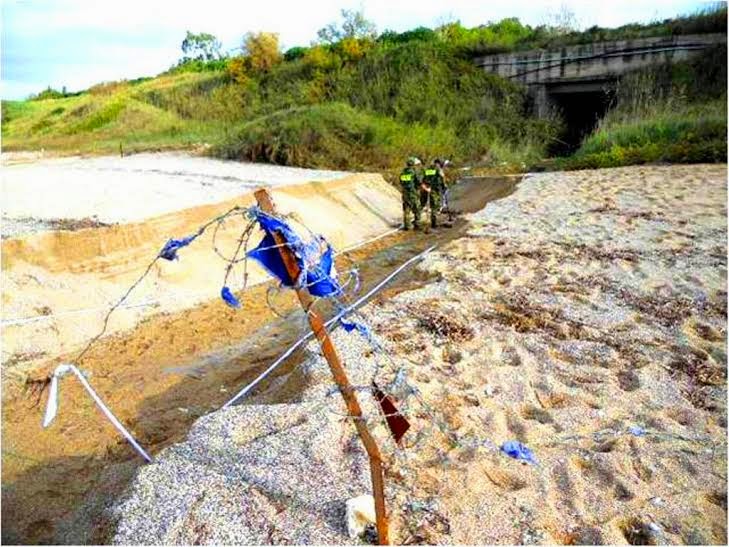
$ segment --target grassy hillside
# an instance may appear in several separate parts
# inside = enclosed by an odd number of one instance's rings
[[[187,147],[210,140],[217,132],[214,126],[181,115],[175,111],[158,107],[145,100],[145,94],[166,91],[209,79],[209,75],[193,74],[182,74],[161,77],[136,84],[122,83],[98,86],[76,96],[42,100],[2,101],[2,144],[5,151],[46,149],[66,153],[93,153],[118,152],[120,144],[128,151]]]
[[[401,165],[404,158],[413,154],[431,158],[439,154],[456,160],[521,166],[539,159],[559,128],[558,120],[539,120],[528,114],[525,89],[477,69],[469,60],[461,58],[446,42],[414,41],[402,43],[379,43],[364,39],[352,41],[349,50],[340,43],[310,48],[299,58],[281,62],[266,70],[245,69],[243,74],[231,59],[224,70],[191,71],[186,64],[154,79],[100,85],[75,96],[3,103],[3,144],[5,150],[46,149],[66,153],[131,151],[212,145],[211,152],[222,157],[248,159],[303,166],[383,169]]]
[[[215,156],[304,166],[383,170],[400,166],[404,158],[414,154],[426,158],[444,156],[460,162],[501,169],[521,169],[542,159],[563,128],[559,116],[538,120],[532,115],[524,88],[476,68],[470,58],[477,52],[563,45],[595,39],[619,39],[654,34],[726,31],[726,7],[721,7],[690,16],[648,25],[629,25],[616,29],[590,29],[580,34],[558,26],[529,27],[512,18],[469,29],[454,22],[435,29],[419,28],[403,33],[353,34],[306,48],[293,48],[281,55],[276,48],[250,48],[246,55],[211,61],[189,60],[154,78],[101,84],[71,96],[48,89],[30,100],[2,102],[2,142],[4,150],[51,150],[61,153],[110,153],[202,147]],[[697,68],[672,69],[672,83],[666,86],[625,79],[615,108],[570,162],[559,164],[568,167],[612,165],[627,161],[721,159],[721,128],[726,126],[726,109],[721,109],[720,98],[725,96],[726,61],[716,56],[707,67],[723,67],[724,80],[715,70],[710,79],[696,80]],[[649,99],[636,101],[629,91],[644,88]],[[694,92],[711,80],[712,94]],[[272,44],[272,34],[258,45]],[[689,142],[690,151],[676,145]]]

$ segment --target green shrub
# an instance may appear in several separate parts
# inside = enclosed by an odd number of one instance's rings
[[[400,44],[412,41],[437,41],[439,37],[437,32],[429,28],[421,26],[411,30],[400,33],[389,30],[382,33],[377,39],[377,43],[388,44]]]
[[[120,114],[124,109],[126,105],[123,100],[115,100],[105,105],[77,123],[71,126],[67,131],[69,134],[73,134],[94,131],[102,127],[115,121]]]
[[[325,167],[350,170],[355,169],[381,170],[398,168],[408,156],[415,155],[422,158],[448,157],[458,162],[470,157],[476,149],[489,164],[503,165],[508,164],[524,169],[526,163],[538,160],[543,152],[543,144],[536,141],[517,145],[500,140],[490,130],[474,131],[467,141],[454,127],[445,125],[430,126],[417,123],[405,124],[384,115],[361,111],[343,103],[327,103],[286,109],[243,124],[215,145],[211,151],[214,155],[230,159],[267,162],[306,167]]]
[[[243,124],[232,136],[213,147],[213,154],[231,159],[271,162],[276,164],[345,169],[370,168],[387,168],[400,163],[409,155],[416,154],[431,157],[446,153],[458,146],[456,134],[446,131],[430,131],[421,126],[408,127],[383,116],[358,111],[348,105],[339,102],[284,110]]]
[[[631,119],[619,118],[615,121],[608,118],[594,134],[588,137],[574,156],[558,160],[556,167],[568,169],[583,169],[660,162],[690,163],[709,162],[725,162],[727,158],[727,124],[726,99],[720,99],[697,105],[686,104],[681,107],[669,101],[652,105],[651,110]]]
[[[62,98],[66,96],[65,92],[56,90],[50,87],[30,97],[29,100],[40,101],[44,100]]]
[[[288,49],[284,54],[284,61],[293,61],[302,58],[307,52],[308,48],[296,46]]]
[[[170,68],[165,74],[197,73],[204,72],[219,72],[225,70],[228,60],[223,58],[223,59],[206,60],[194,59],[180,60],[177,65]]]

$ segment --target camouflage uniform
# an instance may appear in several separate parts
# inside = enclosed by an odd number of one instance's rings
[[[413,224],[416,229],[420,226],[421,209],[420,202],[418,198],[418,189],[422,179],[413,166],[408,166],[400,173],[400,178],[403,206],[403,221],[404,229],[407,230],[410,228],[410,221],[409,214],[411,211],[414,217]]]
[[[442,201],[442,196],[445,190],[445,181],[442,169],[436,165],[431,165],[424,170],[424,183],[431,191],[422,191],[421,196],[421,204],[429,203],[430,212],[431,225],[434,229],[437,225],[437,214],[440,210]]]

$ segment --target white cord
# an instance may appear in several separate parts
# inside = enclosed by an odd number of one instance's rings
[[[55,369],[51,380],[50,389],[46,410],[42,426],[46,429],[55,418],[58,410],[58,383],[60,378],[69,372],[73,372],[78,378],[80,382],[107,418],[145,460],[151,463],[153,460],[108,408],[90,385],[83,374],[76,366],[69,364],[61,364]]]

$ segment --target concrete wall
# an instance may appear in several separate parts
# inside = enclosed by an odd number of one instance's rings
[[[568,80],[575,81],[605,80],[616,77],[626,72],[652,65],[685,60],[697,52],[713,44],[726,43],[726,34],[704,34],[667,37],[656,37],[633,40],[615,41],[565,47],[557,51],[536,50],[475,57],[474,62],[485,70],[526,85],[543,84]]]
[[[602,91],[611,89],[622,74],[650,66],[685,60],[709,46],[726,42],[726,34],[702,34],[605,42],[565,47],[557,51],[536,50],[483,56],[474,59],[475,63],[487,71],[527,86],[534,103],[534,108],[536,116],[546,116],[550,111],[554,102],[551,98],[558,93],[573,93]]]

